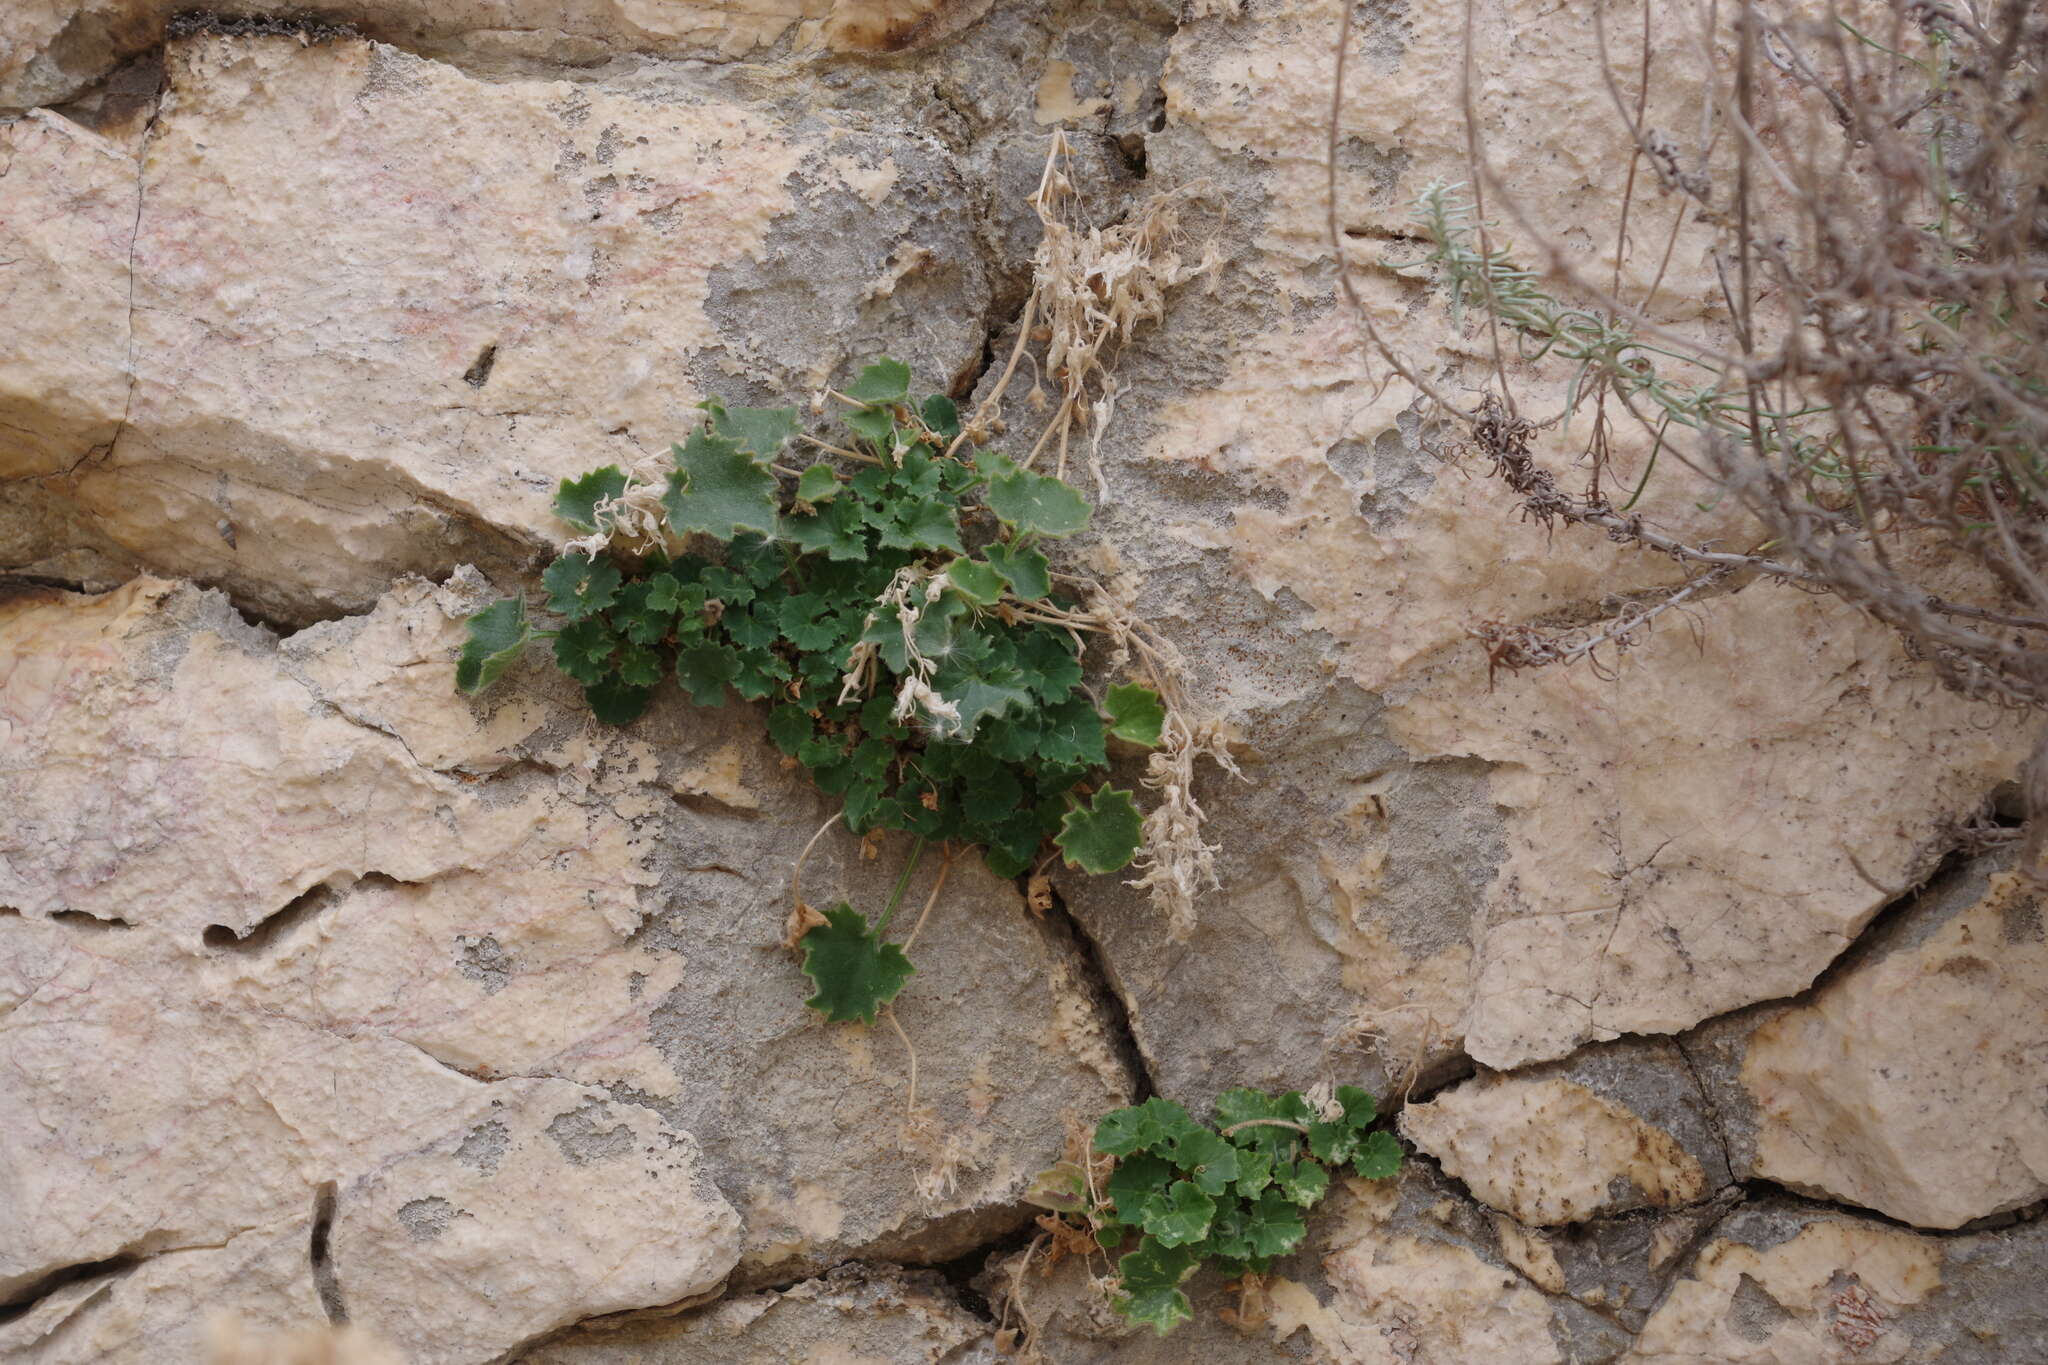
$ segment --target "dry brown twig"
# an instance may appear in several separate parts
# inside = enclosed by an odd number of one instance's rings
[[[1686,565],[1689,579],[1652,605],[1633,602],[1608,625],[1567,637],[1495,621],[1474,628],[1495,669],[1593,659],[1668,609],[1763,578],[1833,595],[1892,627],[1951,689],[2010,709],[2048,709],[2048,213],[2048,16],[2034,6],[1954,0],[1830,0],[1817,20],[1771,16],[1754,0],[1697,11],[1697,53],[1709,80],[1692,145],[1654,124],[1648,0],[1633,98],[1617,78],[1603,15],[1594,15],[1602,81],[1617,119],[1673,216],[1654,281],[1637,304],[1620,298],[1630,222],[1639,198],[1633,159],[1612,255],[1568,247],[1547,232],[1487,153],[1472,72],[1479,63],[1472,0],[1466,0],[1463,59],[1468,172],[1473,198],[1513,222],[1542,277],[1510,273],[1479,209],[1460,285],[1487,314],[1492,392],[1474,407],[1452,402],[1376,331],[1346,268],[1339,271],[1344,297],[1375,353],[1462,425],[1529,520],[1588,528]],[[1688,543],[1603,495],[1609,412],[1640,425],[1652,449],[1686,465],[1758,525],[1746,549]],[[1722,322],[1679,325],[1650,315],[1681,227],[1708,233],[1725,298]],[[1533,420],[1518,412],[1506,389],[1509,324],[1541,350],[1578,341],[1586,365],[1558,416]],[[1593,413],[1585,494],[1566,493],[1532,453],[1532,438],[1577,411]],[[1336,168],[1350,13],[1343,5],[1328,144],[1330,249],[1343,261]],[[2026,770],[2038,811],[2048,810],[2048,732]]]

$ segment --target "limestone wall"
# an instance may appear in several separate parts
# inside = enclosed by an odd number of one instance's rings
[[[1490,677],[1472,622],[1568,618],[1614,591],[1676,582],[1673,563],[1524,521],[1485,470],[1446,461],[1339,298],[1323,193],[1336,3],[1317,0],[324,0],[277,21],[239,0],[200,22],[157,0],[27,0],[0,11],[0,669],[0,1306],[0,1360],[199,1361],[222,1330],[262,1343],[345,1319],[366,1358],[429,1362],[996,1362],[1026,1334],[1049,1361],[1807,1362],[2048,1360],[2048,953],[2041,888],[1954,849],[1954,825],[2012,782],[2027,726],[1944,693],[1886,630],[1831,601],[1760,583],[1710,598],[1603,671]],[[1222,881],[1182,939],[1122,880],[1055,869],[1049,912],[969,858],[952,865],[891,1028],[818,1022],[781,940],[796,855],[835,808],[767,743],[759,706],[696,707],[671,691],[634,727],[605,730],[538,660],[477,701],[451,686],[463,615],[531,578],[562,532],[547,510],[558,478],[665,449],[706,398],[796,402],[885,352],[966,400],[993,390],[1031,288],[1038,179],[1055,129],[1097,223],[1179,188],[1192,277],[1117,357],[1115,416],[1070,473],[1099,503],[1086,555],[1185,653],[1196,698],[1226,723],[1243,776],[1200,774]],[[1048,1267],[1019,1196],[1076,1129],[1131,1098],[1328,1081],[1395,1093],[1414,1159],[1398,1182],[1342,1189],[1255,1302],[1198,1280],[1196,1322],[1161,1342],[1117,1322],[1076,1261]],[[1342,231],[1375,324],[1448,375],[1477,343],[1424,287],[1375,268],[1429,178],[1463,178],[1462,6],[1358,0],[1339,153]],[[1488,0],[1476,111],[1535,223],[1569,241],[1617,203],[1630,158],[1576,9]],[[1639,249],[1617,276],[1675,325],[1722,326],[1705,237],[1679,233],[1667,267]],[[871,905],[887,894],[906,849],[831,832],[809,856],[806,881]],[[1704,62],[1677,7],[1655,0],[1660,115],[1696,117]],[[1680,470],[1660,484],[1659,515],[1694,538],[1742,530]],[[1027,363],[1000,407],[1012,435],[1043,426],[1045,378]]]

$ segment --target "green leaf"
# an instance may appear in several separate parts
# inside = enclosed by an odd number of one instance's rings
[[[1192,1319],[1192,1306],[1178,1285],[1197,1269],[1200,1253],[1190,1247],[1170,1248],[1147,1236],[1134,1251],[1118,1259],[1118,1271],[1123,1293],[1115,1300],[1118,1310],[1132,1322],[1150,1326],[1162,1337],[1180,1323]]]
[[[812,652],[827,649],[839,638],[842,629],[837,619],[829,614],[827,601],[817,594],[805,593],[784,598],[778,611],[777,622],[782,634],[801,650]]]
[[[895,450],[897,431],[892,410],[886,407],[851,412],[843,419],[847,427],[886,455]]]
[[[616,675],[594,684],[586,684],[583,690],[594,716],[603,723],[615,726],[624,726],[636,719],[644,712],[652,695],[651,687],[630,683]]]
[[[1236,1192],[1243,1197],[1255,1196],[1272,1182],[1274,1167],[1274,1159],[1272,1151],[1262,1148],[1240,1149],[1239,1158],[1239,1177],[1235,1185]]]
[[[1056,705],[1066,700],[1081,681],[1082,672],[1077,645],[1063,632],[1053,627],[1037,626],[1022,638],[1019,650],[1020,662],[1027,672],[1036,675],[1034,689],[1045,702]],[[1085,724],[1085,710],[1078,706],[1073,713],[1078,722]]]
[[[961,427],[957,406],[951,398],[944,395],[931,395],[925,399],[920,409],[920,414],[927,428],[940,436],[950,439],[958,435]]]
[[[939,499],[914,499],[899,505],[892,521],[881,529],[880,544],[887,548],[914,549],[945,549],[964,556],[965,550],[960,538],[956,513],[952,506]]]
[[[1022,548],[1013,543],[994,542],[982,551],[988,563],[1005,579],[1013,593],[1021,599],[1033,601],[1045,598],[1051,591],[1049,561],[1044,554],[1034,549]]]
[[[1370,1093],[1358,1086],[1336,1086],[1335,1097],[1343,1108],[1343,1120],[1347,1125],[1361,1130],[1370,1126],[1377,1118],[1376,1102]]]
[[[580,552],[556,558],[542,573],[542,582],[549,592],[548,608],[574,621],[580,621],[601,611],[611,604],[622,580],[621,571],[608,559],[595,560]]]
[[[994,825],[1013,813],[1022,797],[1022,788],[1016,776],[1007,767],[999,767],[983,777],[968,783],[961,805],[968,818],[982,824]]]
[[[883,357],[876,362],[866,367],[845,391],[846,396],[865,406],[904,402],[907,398],[911,375],[908,366],[887,357]]]
[[[800,706],[786,704],[775,707],[769,714],[768,727],[771,739],[781,751],[787,754],[795,754],[802,745],[814,737],[814,725],[811,717]]]
[[[1295,1091],[1276,1099],[1254,1089],[1236,1088],[1222,1093],[1216,1101],[1216,1122],[1219,1129],[1227,1130],[1255,1119],[1280,1119],[1304,1125],[1315,1120],[1315,1112]],[[1267,1125],[1240,1128],[1228,1138],[1239,1147],[1265,1151],[1277,1158],[1297,1150],[1301,1136],[1292,1129]]]
[[[1167,1247],[1185,1246],[1206,1239],[1215,1211],[1215,1201],[1189,1180],[1180,1180],[1171,1185],[1164,1195],[1155,1195],[1142,1209],[1143,1229]]]
[[[1110,723],[1109,732],[1118,738],[1150,748],[1157,747],[1160,742],[1165,712],[1159,694],[1150,688],[1137,684],[1122,684],[1109,687],[1105,707]]]
[[[826,923],[812,928],[800,940],[804,951],[803,971],[811,978],[817,993],[805,1003],[834,1023],[857,1019],[872,1024],[880,1007],[894,999],[915,970],[898,945],[882,942],[862,915],[843,902],[825,912]]]
[[[1276,1256],[1286,1254],[1301,1242],[1307,1231],[1300,1210],[1277,1189],[1267,1189],[1254,1207],[1247,1233],[1257,1253],[1262,1256]]]
[[[711,413],[713,431],[764,460],[772,459],[799,429],[795,408],[727,408],[715,397],[701,402],[697,406]]]
[[[1398,1140],[1390,1133],[1379,1131],[1367,1135],[1353,1161],[1353,1169],[1362,1177],[1368,1179],[1386,1179],[1398,1174],[1402,1159],[1402,1151]]]
[[[797,499],[815,506],[831,500],[837,496],[842,486],[835,470],[827,464],[817,463],[805,469],[799,477],[796,492]]]
[[[1080,1214],[1088,1208],[1088,1189],[1086,1173],[1077,1162],[1063,1161],[1036,1176],[1022,1195],[1023,1202],[1064,1214]]]
[[[722,705],[725,699],[725,686],[739,676],[740,662],[732,648],[705,642],[692,645],[678,651],[675,661],[677,680],[696,704],[711,706]]]
[[[661,679],[661,657],[652,650],[642,645],[629,643],[623,647],[619,656],[618,673],[622,682],[631,686],[650,688]]]
[[[1005,457],[997,454],[992,460],[986,503],[1001,519],[1023,532],[1034,532],[1059,537],[1074,534],[1088,528],[1091,507],[1080,492],[1056,478],[1021,468]]]
[[[782,519],[782,534],[805,552],[825,554],[830,560],[842,562],[862,561],[869,557],[865,523],[857,504],[847,500],[836,500],[817,507],[813,513],[793,512]]]
[[[957,558],[947,565],[947,574],[952,587],[975,606],[984,607],[991,606],[1000,598],[1005,582],[1004,577],[988,564],[965,558]]]
[[[569,677],[587,686],[600,683],[610,671],[610,661],[620,643],[600,617],[569,624],[557,633],[553,643],[557,664]]]
[[[1043,760],[1054,765],[1085,769],[1103,767],[1106,763],[1104,726],[1093,705],[1084,697],[1076,697],[1043,711],[1038,751]]]
[[[1064,817],[1055,840],[1067,864],[1098,875],[1116,871],[1129,863],[1141,841],[1141,820],[1129,791],[1104,787],[1097,791],[1090,805],[1071,808]]]
[[[491,686],[517,660],[534,637],[523,598],[506,598],[496,602],[468,618],[466,638],[458,657],[455,684],[463,692],[474,695]]]
[[[593,471],[576,480],[563,479],[560,483],[552,506],[557,518],[584,532],[594,532],[599,529],[596,507],[601,500],[622,496],[626,486],[626,476],[616,465],[607,465]]]
[[[748,649],[765,649],[773,645],[781,635],[778,610],[767,602],[758,600],[745,610],[728,610],[720,621],[735,644]]]
[[[1238,1150],[1211,1130],[1199,1128],[1177,1140],[1172,1155],[1173,1162],[1206,1194],[1214,1196],[1223,1194],[1226,1188],[1241,1176]]]
[[[1156,1156],[1137,1154],[1121,1159],[1106,1184],[1106,1194],[1117,1210],[1120,1221],[1136,1224],[1141,1217],[1140,1210],[1152,1197],[1161,1196],[1174,1177],[1174,1169],[1168,1161]]]
[[[685,444],[674,448],[678,469],[670,475],[663,501],[671,528],[678,533],[700,532],[725,542],[745,530],[772,536],[776,531],[779,490],[775,476],[729,438],[701,431],[692,433]]]
[[[1278,1166],[1274,1170],[1275,1184],[1286,1199],[1299,1206],[1306,1208],[1315,1205],[1326,1194],[1330,1181],[1328,1169],[1314,1161],[1303,1160]]]
[[[1095,1150],[1121,1157],[1143,1150],[1164,1150],[1199,1127],[1179,1104],[1155,1096],[1140,1105],[1112,1111],[1099,1120],[1094,1142]]]
[[[665,572],[656,574],[647,580],[646,605],[652,610],[674,614],[686,611],[697,612],[702,610],[706,597],[701,585],[696,583],[685,584],[671,574]]]
[[[739,654],[739,667],[732,684],[744,699],[756,701],[764,699],[776,690],[776,685],[790,678],[789,666],[782,657],[766,649],[753,648],[744,650]]]

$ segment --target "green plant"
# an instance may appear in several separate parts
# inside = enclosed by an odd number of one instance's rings
[[[1244,1087],[1227,1091],[1217,1098],[1213,1123],[1200,1125],[1179,1104],[1160,1098],[1109,1113],[1098,1122],[1089,1160],[1064,1162],[1039,1176],[1026,1196],[1107,1252],[1135,1242],[1118,1260],[1115,1305],[1126,1318],[1164,1334],[1193,1314],[1182,1284],[1205,1265],[1232,1276],[1264,1273],[1276,1258],[1294,1250],[1307,1234],[1303,1215],[1325,1197],[1334,1174],[1347,1167],[1365,1179],[1385,1179],[1398,1173],[1403,1153],[1393,1134],[1372,1128],[1378,1116],[1374,1098],[1358,1087],[1342,1086],[1320,1107],[1298,1091],[1275,1096]],[[1115,1158],[1105,1181],[1097,1157]]]
[[[540,576],[556,627],[536,630],[523,597],[504,598],[471,618],[455,676],[466,693],[490,687],[532,641],[549,640],[557,667],[580,684],[596,718],[618,726],[637,720],[668,678],[698,705],[720,705],[732,694],[767,705],[768,737],[834,796],[851,831],[901,830],[915,840],[903,881],[875,926],[843,903],[812,922],[800,943],[817,993],[809,1003],[833,1020],[873,1019],[914,971],[901,950],[880,938],[928,841],[980,846],[995,873],[1012,878],[1032,868],[1048,839],[1071,865],[1099,874],[1124,868],[1141,844],[1141,820],[1131,792],[1102,784],[1109,736],[1147,748],[1159,745],[1164,712],[1159,694],[1140,683],[1112,685],[1100,707],[1083,684],[1081,632],[1096,625],[1060,588],[1042,545],[1087,528],[1091,507],[1076,489],[973,446],[947,397],[910,401],[908,368],[886,359],[865,369],[845,394],[845,444],[802,438],[836,460],[796,468],[777,461],[799,434],[795,410],[732,408],[707,400],[708,424],[686,436],[660,480],[608,466],[561,484],[553,510],[582,533]]]

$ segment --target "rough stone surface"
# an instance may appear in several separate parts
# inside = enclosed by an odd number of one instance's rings
[[[591,1324],[514,1355],[514,1365],[748,1365],[771,1361],[843,1362],[849,1365],[993,1365],[1001,1358],[993,1351],[986,1322],[961,1308],[938,1276],[877,1265],[848,1264],[825,1276],[775,1291],[726,1297],[717,1304],[665,1320]]]
[[[810,1023],[790,959],[762,952],[780,937],[793,858],[823,815],[744,714],[673,709],[660,734],[599,735],[536,669],[484,710],[445,689],[447,658],[480,585],[404,585],[370,615],[316,627],[279,646],[213,595],[148,579],[99,598],[44,592],[13,597],[0,624],[0,705],[12,755],[0,978],[0,1032],[15,1063],[0,1086],[11,1144],[0,1184],[0,1294],[12,1295],[75,1263],[183,1252],[309,1214],[322,1184],[340,1185],[334,1244],[340,1284],[364,1283],[380,1309],[363,1317],[396,1339],[479,1361],[571,1318],[676,1301],[713,1287],[728,1270],[767,1279],[896,1237],[902,1256],[945,1258],[1009,1224],[1008,1201],[1058,1152],[1067,1125],[1121,1101],[1129,1086],[1072,945],[1027,917],[1017,892],[966,863],[953,869],[924,929],[921,974],[895,1008],[904,1034]],[[812,853],[807,887],[864,901],[901,850],[870,866],[842,835]],[[645,1239],[658,1270],[618,1261],[616,1199],[660,1222]],[[524,1317],[462,1309],[462,1294],[519,1297]],[[478,1321],[465,1345],[430,1325],[440,1312]],[[527,1245],[532,1255],[485,1275],[470,1260]],[[906,1037],[920,1057],[912,1110]]]
[[[2040,1104],[2039,1060],[2048,1038],[2048,957],[2044,957],[2043,891],[1988,859],[1947,872],[1869,936],[1820,987],[1792,1006],[1759,1008],[1714,1025],[1687,1043],[1714,1095],[1738,1175],[1763,1178],[1807,1193],[1867,1207],[1920,1227],[1949,1228],[2048,1198],[2048,1114]]]
[[[1612,593],[1673,583],[1674,565],[1518,517],[1514,498],[1384,378],[1336,288],[1322,165],[1336,7],[1325,0],[315,0],[282,21],[238,0],[168,36],[169,0],[25,0],[2,8],[0,162],[0,1111],[0,1357],[40,1362],[200,1359],[218,1307],[254,1342],[314,1331],[343,1305],[408,1360],[985,1361],[1034,1321],[1044,1359],[1396,1362],[2026,1360],[2045,1357],[2040,899],[1978,864],[1878,920],[2016,770],[2026,722],[1959,703],[1874,622],[1762,581],[1698,601],[1609,666],[1490,677],[1470,625],[1594,620]],[[1186,656],[1189,693],[1222,722],[1245,780],[1197,772],[1222,881],[1184,940],[1122,880],[1050,868],[1058,898],[1043,921],[970,856],[954,863],[915,945],[919,975],[877,1028],[819,1025],[781,938],[796,855],[834,812],[765,741],[758,708],[659,705],[626,733],[599,731],[563,682],[536,663],[473,705],[448,686],[460,615],[522,584],[562,530],[546,510],[556,477],[663,453],[706,397],[799,404],[883,351],[966,399],[997,382],[1030,287],[1047,132],[1067,133],[1084,237],[1183,190],[1179,259],[1205,264],[1115,355],[1116,403],[1075,435],[1068,472],[1102,503],[1061,566],[1110,577]],[[1021,1256],[1026,1181],[1102,1111],[1150,1089],[1198,1105],[1229,1085],[1422,1094],[1400,1121],[1420,1153],[1399,1181],[1334,1194],[1304,1249],[1255,1290],[1193,1281],[1199,1321],[1161,1342],[1109,1317],[1085,1263]],[[1338,153],[1344,250],[1373,323],[1450,388],[1469,390],[1488,344],[1429,284],[1380,267],[1413,251],[1407,205],[1430,178],[1467,179],[1461,8],[1360,0]],[[1608,269],[1597,239],[1632,170],[1585,27],[1532,0],[1474,10],[1483,146],[1537,233]],[[1708,231],[1639,176],[1622,289],[1660,320],[1715,336],[1727,327]],[[1681,10],[1655,0],[1650,127],[1699,127],[1709,67]],[[805,899],[878,905],[905,851],[826,834],[804,864]],[[1674,535],[1742,543],[1751,528],[1667,459],[1640,508]],[[1035,335],[997,414],[1009,451],[1038,439],[1056,382]],[[1589,432],[1582,417],[1539,436],[1538,459],[1567,482]],[[1539,410],[1570,376],[1550,360],[1513,366],[1516,394]],[[1633,488],[1649,440],[1617,427],[1609,476]],[[991,1252],[992,1325],[955,1285]],[[942,1283],[887,1265],[964,1258]]]
[[[1698,1201],[1729,1182],[1728,1167],[1703,1096],[1678,1047],[1668,1042],[1614,1044],[1585,1049],[1569,1061],[1468,1080],[1400,1113],[1400,1132],[1488,1205],[1529,1226],[1558,1225],[1637,1208],[1673,1208]]]
[[[1767,1202],[1739,1211],[1722,1224],[1647,1324],[1627,1360],[1662,1365],[1719,1365],[1723,1362],[1835,1365],[1866,1361],[2004,1362],[2037,1358],[2048,1351],[2048,1308],[2039,1292],[2041,1256],[2048,1252],[2048,1223],[1960,1238],[1930,1238],[1872,1220],[1816,1212],[1791,1203]]]

